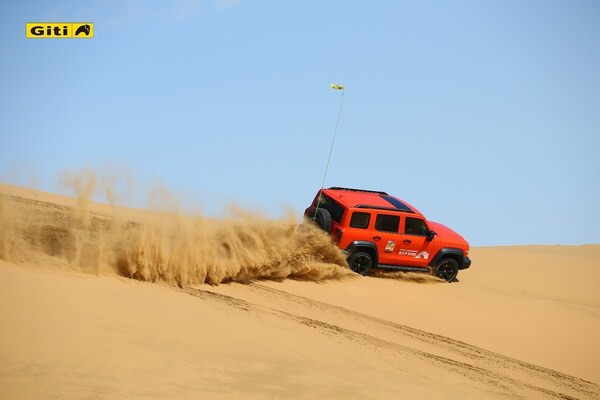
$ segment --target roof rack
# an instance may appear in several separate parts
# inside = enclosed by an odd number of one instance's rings
[[[329,190],[340,190],[349,191],[360,192],[373,193],[383,195],[388,195],[388,193],[381,191],[376,191],[360,189],[349,188],[339,187],[330,187]]]
[[[365,204],[359,204],[353,207],[355,208],[368,209],[382,210],[389,211],[396,211],[410,213],[414,214],[414,211],[410,209],[405,209],[390,207],[377,206]]]

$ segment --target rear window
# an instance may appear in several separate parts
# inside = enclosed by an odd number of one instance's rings
[[[318,201],[319,203],[319,207],[327,210],[331,215],[332,219],[338,223],[340,223],[344,214],[344,207],[339,204],[334,200],[323,194],[321,194]]]
[[[370,220],[370,215],[369,213],[359,212],[354,212],[351,219],[350,224],[351,227],[365,229],[368,227]]]
[[[379,214],[376,219],[375,228],[376,230],[381,231],[398,233],[400,222],[400,216],[388,215],[383,214]]]

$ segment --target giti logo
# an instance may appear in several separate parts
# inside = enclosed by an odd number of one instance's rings
[[[90,22],[79,22],[73,23],[69,22],[59,23],[38,22],[26,23],[26,38],[92,38],[94,35],[94,25]]]

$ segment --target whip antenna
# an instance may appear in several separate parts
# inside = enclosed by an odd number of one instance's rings
[[[335,90],[339,90],[341,93],[341,100],[337,120],[335,127],[332,141],[328,157],[324,174],[322,183],[321,188],[322,190],[324,187],[326,178],[328,170],[333,149],[340,120],[343,105],[344,91],[344,86],[332,83],[330,87]]]
[[[341,115],[342,111],[344,95],[344,86],[333,83],[329,86],[335,90],[340,90],[341,94],[340,106],[334,131],[330,149],[323,178],[320,193],[324,187],[327,174],[334,146],[338,128]],[[320,203],[320,194],[316,206],[314,215],[311,219],[316,220]]]

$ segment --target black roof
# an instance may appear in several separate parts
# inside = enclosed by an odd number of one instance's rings
[[[329,190],[340,190],[349,191],[360,192],[373,193],[383,195],[388,195],[388,193],[381,191],[377,191],[361,189],[350,188],[338,187],[330,187]]]
[[[355,206],[355,208],[366,209],[382,210],[391,211],[400,211],[410,213],[414,213],[414,211],[407,207],[406,208],[390,207],[385,207],[372,205],[364,204],[359,204]]]

